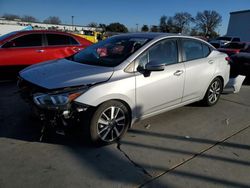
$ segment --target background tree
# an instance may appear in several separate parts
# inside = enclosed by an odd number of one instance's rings
[[[61,24],[61,21],[59,17],[55,16],[51,16],[47,18],[42,22],[49,24]]]
[[[92,22],[87,25],[89,27],[98,27],[98,24],[96,22]]]
[[[162,17],[161,15],[159,27],[161,33],[162,32],[169,32],[169,29],[167,23],[167,16],[163,15]]]
[[[159,30],[158,31],[158,26],[154,25],[152,27],[151,25],[150,31],[153,32],[158,32]]]
[[[13,14],[3,14],[5,15],[1,16],[7,20],[11,20],[20,19],[20,16]]]
[[[195,18],[196,28],[202,32],[203,36],[207,36],[214,37],[219,34],[215,31],[217,27],[221,24],[222,20],[222,18],[220,14],[215,11],[212,11],[206,10],[202,12],[198,12]]]
[[[188,30],[189,30],[189,25],[192,20],[193,22],[193,19],[191,15],[192,14],[190,14],[186,12],[179,12],[181,13],[176,13],[173,18],[173,22],[175,27],[176,32],[178,33],[182,33]]]
[[[37,20],[35,17],[27,15],[24,15],[21,19],[22,21],[27,22],[38,22],[38,18]]]
[[[100,29],[101,27],[103,31],[106,31],[106,26],[107,28],[106,24],[104,24],[100,23],[98,26]]]
[[[174,21],[173,17],[169,17],[167,21],[168,29],[169,31],[167,32],[172,33],[178,33],[178,30],[174,22]]]
[[[148,25],[143,25],[141,29],[142,32],[148,32],[149,30],[149,29]]]
[[[122,24],[117,22],[118,23],[113,23],[109,24],[106,28],[107,31],[114,32],[128,32],[128,30],[126,26]]]

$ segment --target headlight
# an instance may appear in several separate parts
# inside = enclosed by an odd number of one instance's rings
[[[75,99],[81,95],[84,91],[77,91],[79,92],[70,93],[52,94],[45,94],[39,93],[34,95],[33,100],[38,106],[52,106],[50,107],[57,106],[63,106],[67,104]]]

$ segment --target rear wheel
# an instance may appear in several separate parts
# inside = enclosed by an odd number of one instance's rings
[[[218,77],[214,79],[209,86],[203,99],[203,103],[208,106],[210,106],[215,105],[218,101],[220,97],[221,93],[223,89],[222,83],[221,79],[219,79]]]
[[[90,134],[90,138],[93,143],[98,145],[109,144],[119,140],[126,132],[129,126],[130,122],[130,118],[129,111],[125,105],[119,101],[113,100],[111,100],[100,105],[94,113],[92,117],[92,119],[89,125]]]

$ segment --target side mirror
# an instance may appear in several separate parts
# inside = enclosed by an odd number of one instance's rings
[[[148,63],[147,62],[145,69],[148,71],[163,71],[165,68],[165,64],[157,64],[157,62],[151,61]]]

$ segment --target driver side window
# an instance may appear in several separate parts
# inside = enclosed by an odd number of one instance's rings
[[[178,55],[177,44],[176,40],[170,39],[166,40],[164,40],[159,42],[151,47],[142,54],[140,55],[136,61],[136,62],[140,68],[145,68],[145,65],[150,62],[150,63],[155,64],[163,64],[168,65],[173,64],[178,62]]]

